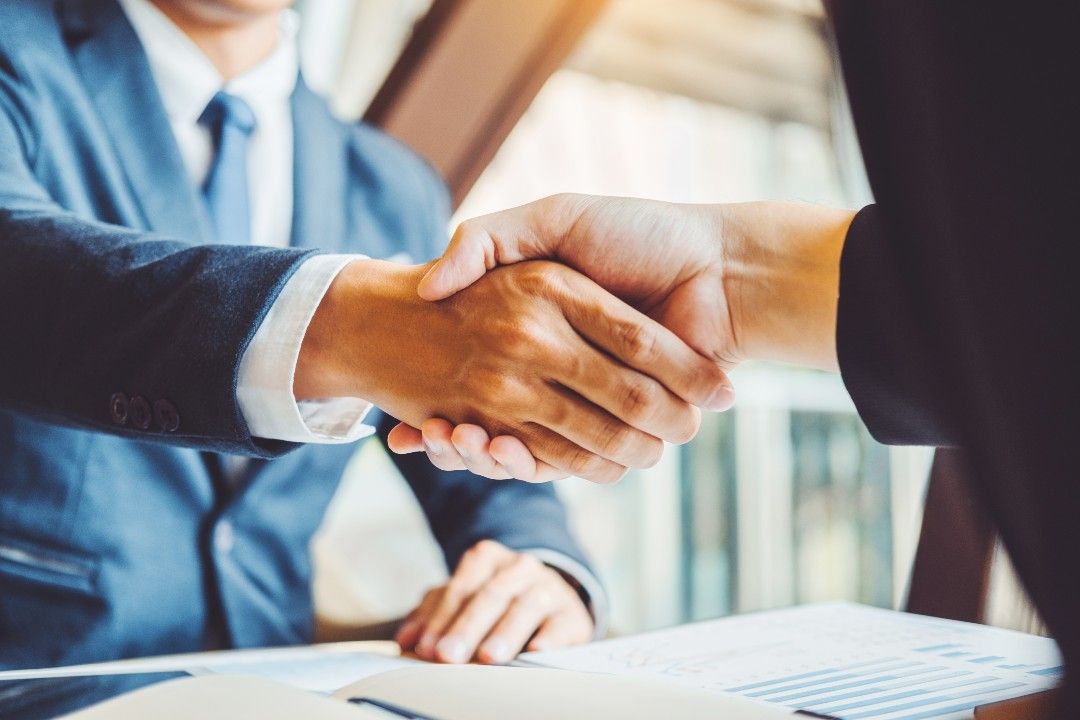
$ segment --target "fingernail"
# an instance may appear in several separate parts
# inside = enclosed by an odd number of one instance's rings
[[[492,663],[500,664],[504,664],[510,661],[513,655],[513,650],[508,642],[502,638],[492,638],[484,644],[484,651]]]
[[[730,409],[734,403],[734,389],[728,385],[720,385],[713,393],[710,397],[706,405],[709,410],[720,412]]]
[[[422,442],[426,452],[437,456],[441,454],[441,450],[436,446],[431,443],[425,438]]]
[[[437,262],[425,272],[418,284],[418,288],[422,288],[426,289],[426,286],[432,281],[430,280],[441,263]]]
[[[450,663],[465,663],[469,658],[468,647],[464,639],[454,636],[447,636],[440,641],[436,646],[436,650],[441,658]]]

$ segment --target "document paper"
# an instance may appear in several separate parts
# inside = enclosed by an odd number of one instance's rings
[[[974,707],[1043,690],[1055,686],[1063,671],[1056,644],[1049,639],[1003,630],[844,603],[829,603],[745,615],[689,625],[571,649],[522,655],[522,664],[605,673],[661,678],[719,693],[733,694],[791,710],[805,710],[846,720],[948,720],[973,717]]]

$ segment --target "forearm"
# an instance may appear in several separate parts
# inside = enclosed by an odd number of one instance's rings
[[[847,231],[855,212],[799,203],[761,202],[715,206],[722,219],[722,281],[736,347],[741,359],[780,361],[834,371],[839,369],[836,348],[837,311],[840,281],[840,259]]]
[[[0,211],[0,237],[6,261],[0,265],[0,297],[5,311],[0,316],[0,363],[6,370],[0,386],[0,401],[7,407],[67,425],[208,449],[264,454],[267,448],[254,446],[235,405],[235,384],[239,357],[249,335],[295,267],[309,254],[305,251],[215,246],[195,246],[82,219],[42,203],[40,209]],[[141,399],[152,410],[156,401],[167,400],[178,412],[175,424],[153,415],[115,413],[111,401],[115,395]]]

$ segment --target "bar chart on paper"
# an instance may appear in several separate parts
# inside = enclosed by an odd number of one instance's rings
[[[972,717],[975,707],[1044,690],[1056,684],[1063,669],[1053,640],[1009,631],[843,603],[830,603],[754,614],[695,624],[567,650],[523,655],[524,663],[559,668],[663,678],[716,692],[735,694],[764,703],[850,720],[949,720]]]

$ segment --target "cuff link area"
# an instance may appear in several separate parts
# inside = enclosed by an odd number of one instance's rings
[[[168,400],[163,399],[155,400],[152,406],[143,396],[135,395],[130,397],[122,391],[111,394],[109,401],[109,413],[113,424],[120,426],[130,426],[138,430],[150,430],[152,425],[156,430],[166,433],[176,432],[180,425],[180,415],[174,404]]]

